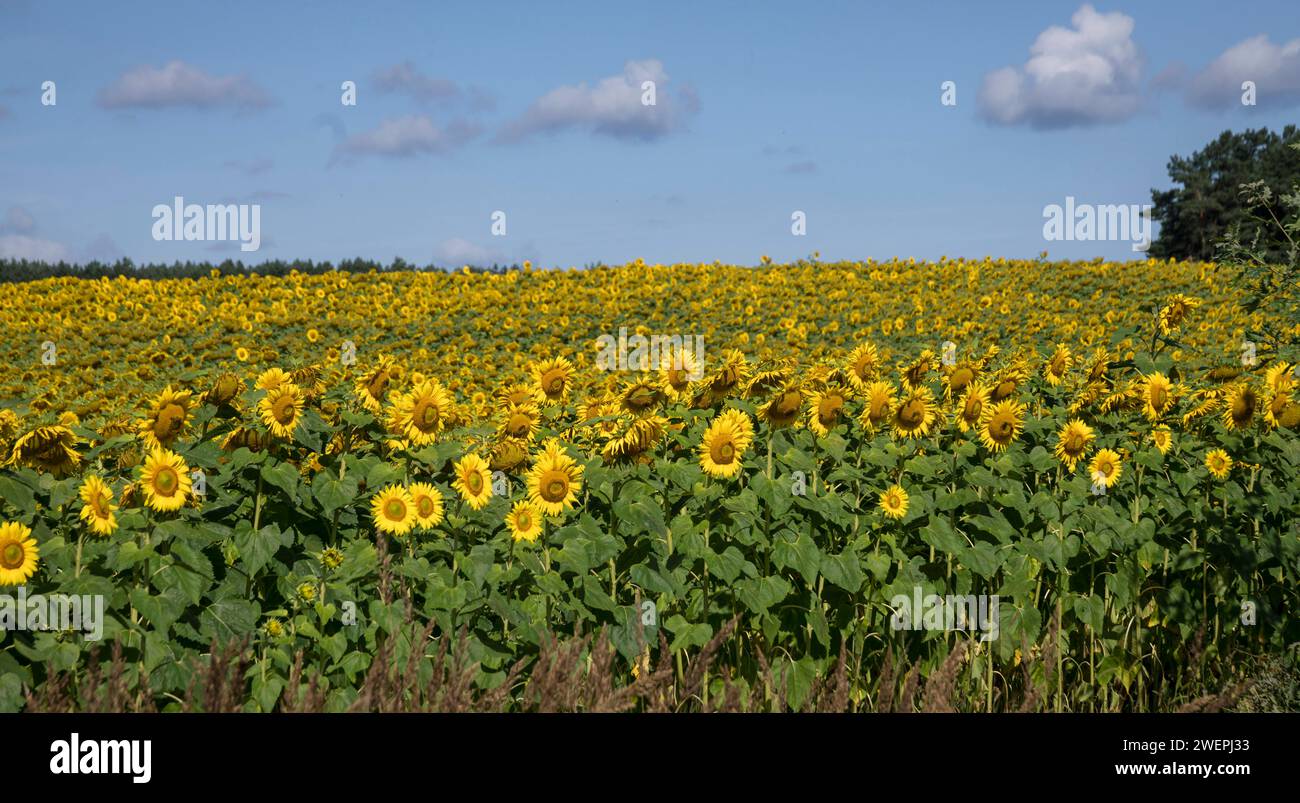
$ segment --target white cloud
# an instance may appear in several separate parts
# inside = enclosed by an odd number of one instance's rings
[[[420,73],[410,61],[406,61],[385,70],[377,71],[373,78],[376,87],[381,93],[400,92],[407,93],[421,102],[447,101],[459,97],[460,90],[456,83],[449,80],[430,77]]]
[[[23,235],[5,235],[0,237],[0,259],[20,259],[49,262],[67,261],[69,255],[68,249],[59,243]]]
[[[539,133],[551,133],[575,128],[621,139],[654,140],[679,130],[687,117],[698,110],[698,100],[689,88],[683,88],[675,98],[668,91],[669,78],[659,60],[627,61],[622,74],[601,79],[594,87],[583,84],[557,87],[535,101],[523,115],[505,126],[497,138],[504,142],[515,142]],[[643,84],[647,80],[655,83],[655,104],[643,104]]]
[[[464,144],[479,134],[482,130],[477,125],[463,121],[454,121],[444,128],[438,126],[428,117],[421,114],[383,120],[377,128],[351,136],[336,147],[333,161],[366,155],[375,155],[395,157],[408,157],[426,153],[443,153]]]
[[[246,76],[212,76],[195,67],[174,59],[159,69],[146,65],[128,70],[111,84],[101,89],[97,99],[100,106],[107,109],[128,108],[158,109],[172,107],[214,108],[226,106],[244,109],[262,108],[272,104],[269,96]]]
[[[0,233],[30,234],[35,228],[35,221],[29,211],[19,206],[11,206],[6,212],[3,224],[0,224]]]
[[[497,250],[481,246],[461,238],[451,238],[440,243],[435,249],[434,258],[440,265],[451,267],[460,267],[466,265],[484,267],[507,262],[504,254]]]
[[[1256,101],[1259,106],[1279,106],[1300,103],[1300,37],[1283,44],[1274,44],[1267,35],[1262,34],[1238,43],[1221,54],[1193,79],[1188,90],[1187,100],[1194,105],[1210,109],[1225,109],[1241,104],[1243,81],[1254,81],[1256,88]]]
[[[1143,103],[1140,85],[1144,61],[1132,38],[1134,19],[1120,12],[1100,13],[1086,3],[1071,17],[1072,28],[1052,26],[1040,33],[1031,47],[1029,60],[1022,67],[1006,67],[986,74],[977,99],[982,116],[993,122],[1006,125],[1027,124],[1036,128],[1057,128],[1123,121],[1137,113]]]

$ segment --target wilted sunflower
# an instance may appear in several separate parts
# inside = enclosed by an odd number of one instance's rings
[[[1018,360],[1003,368],[990,388],[989,401],[994,402],[1000,402],[1012,396],[1017,390],[1020,384],[1028,378],[1028,372]]]
[[[894,519],[900,519],[906,515],[909,505],[909,496],[901,486],[896,484],[879,494],[879,506],[885,515]]]
[[[509,438],[500,438],[492,446],[490,458],[490,467],[495,471],[513,472],[527,464],[529,457],[527,441]]]
[[[693,399],[693,407],[709,407],[722,401],[745,385],[749,378],[751,368],[743,353],[736,349],[730,349],[723,356],[722,364],[714,374],[704,380],[704,389]]]
[[[818,438],[825,438],[833,428],[847,419],[846,403],[849,395],[848,389],[840,385],[833,385],[822,390],[814,391],[810,396],[808,426]]]
[[[804,399],[804,392],[798,380],[790,379],[783,386],[779,387],[775,395],[759,407],[756,414],[759,420],[766,422],[771,429],[789,428],[797,423]]]
[[[262,422],[274,438],[290,438],[303,419],[304,407],[304,400],[299,387],[286,379],[276,383],[258,403],[258,411]]]
[[[432,529],[443,521],[445,508],[443,497],[440,491],[430,483],[417,482],[410,484],[408,491],[413,507],[415,521],[414,526],[424,530]]]
[[[1024,407],[1017,401],[1009,399],[987,405],[979,426],[979,436],[982,443],[991,450],[996,452],[1004,450],[1016,439],[1023,430],[1024,414]]]
[[[453,486],[464,500],[474,510],[480,510],[490,501],[493,491],[488,463],[476,454],[470,453],[454,464],[455,479]]]
[[[668,424],[667,419],[657,415],[637,418],[624,415],[616,424],[616,429],[606,440],[601,449],[602,456],[610,463],[643,460],[664,435]]]
[[[221,408],[232,407],[239,395],[244,391],[245,385],[244,380],[234,374],[224,373],[217,378],[209,389],[202,396],[202,402]]]
[[[87,474],[79,490],[79,495],[84,504],[80,512],[80,519],[86,523],[94,534],[104,536],[112,534],[118,527],[115,512],[118,508],[113,502],[112,489],[97,475]]]
[[[876,381],[869,384],[862,393],[864,400],[864,405],[858,419],[863,428],[869,432],[875,432],[878,428],[887,424],[892,416],[897,389],[893,384],[885,381]]]
[[[1089,475],[1095,485],[1100,485],[1108,489],[1116,483],[1122,474],[1121,456],[1116,452],[1107,448],[1098,451],[1089,464]]]
[[[557,516],[576,504],[577,494],[581,491],[584,468],[565,453],[558,440],[551,439],[544,445],[527,477],[528,498],[546,515]]]
[[[1141,389],[1141,396],[1143,403],[1143,409],[1147,418],[1153,421],[1157,420],[1173,406],[1172,384],[1166,375],[1161,372],[1153,372],[1143,378]]]
[[[1224,426],[1231,430],[1240,430],[1249,428],[1253,420],[1259,401],[1256,391],[1249,383],[1239,383],[1229,390],[1222,419]]]
[[[381,354],[377,359],[376,365],[368,372],[359,376],[355,383],[354,388],[356,396],[366,410],[373,414],[378,415],[387,399],[390,386],[394,378],[396,365],[394,361],[386,355]]]
[[[873,382],[877,380],[882,366],[876,346],[872,343],[867,342],[859,345],[848,355],[846,370],[847,378],[854,389],[858,391],[864,390]]]
[[[160,447],[150,452],[139,471],[139,480],[146,504],[152,510],[162,512],[175,511],[184,506],[191,492],[190,470],[181,456],[164,448]]]
[[[628,383],[623,389],[619,397],[619,403],[622,410],[633,416],[644,416],[651,415],[666,401],[667,397],[660,383],[647,378],[638,378]]]
[[[1162,334],[1171,334],[1180,327],[1189,311],[1199,306],[1200,301],[1182,294],[1176,294],[1169,299],[1159,313],[1159,327]]]
[[[139,432],[146,449],[152,449],[159,446],[170,446],[183,431],[188,421],[191,410],[191,392],[185,390],[175,391],[170,385],[157,396],[152,405],[150,413],[139,425]]]
[[[371,511],[375,526],[381,532],[392,535],[403,536],[409,533],[413,528],[417,519],[415,503],[407,489],[398,484],[390,484],[373,497],[371,503]]]
[[[1195,421],[1213,414],[1223,402],[1222,390],[1202,390],[1197,393],[1198,400],[1195,406],[1182,416],[1182,424],[1184,428],[1188,427]]]
[[[495,395],[498,406],[504,409],[511,406],[529,404],[539,406],[547,401],[545,395],[534,384],[517,383],[500,388]]]
[[[1043,374],[1047,382],[1053,386],[1060,384],[1073,364],[1073,354],[1066,344],[1057,344],[1052,356],[1044,363]]]
[[[543,519],[542,513],[532,502],[525,500],[521,500],[516,502],[506,516],[505,521],[515,542],[522,541],[533,542],[537,540],[542,533]]]
[[[748,426],[748,417],[743,413],[739,413],[740,419],[735,415],[738,411],[730,410],[714,418],[705,431],[699,446],[700,464],[702,469],[711,476],[725,478],[733,477],[740,471],[742,458],[752,439],[752,426]]]
[[[1217,479],[1223,479],[1228,475],[1234,464],[1233,460],[1223,449],[1215,449],[1208,452],[1205,457],[1205,465],[1212,475]]]
[[[0,525],[0,586],[16,586],[24,584],[37,570],[39,558],[39,547],[31,535],[30,528],[19,522],[7,522]]]
[[[240,448],[246,448],[253,452],[264,451],[269,444],[269,434],[259,432],[252,428],[238,427],[233,430],[223,439],[221,447],[223,451],[232,452]]]
[[[1064,425],[1058,433],[1058,440],[1053,453],[1066,467],[1069,472],[1073,472],[1078,462],[1083,458],[1094,439],[1095,435],[1092,428],[1081,420],[1075,419]]]
[[[924,349],[918,357],[906,367],[902,369],[902,381],[905,389],[912,390],[922,387],[926,381],[930,372],[933,368],[935,355],[931,349]]]
[[[10,464],[28,467],[60,477],[64,476],[75,471],[81,462],[81,455],[75,450],[76,437],[72,430],[62,425],[38,426],[19,438],[14,442],[9,460]]]
[[[1291,389],[1296,383],[1296,366],[1284,361],[1278,361],[1269,366],[1265,373],[1265,385],[1266,389],[1275,393]]]
[[[573,365],[568,359],[562,356],[557,357],[537,363],[532,367],[532,374],[538,388],[549,402],[558,402],[564,400],[569,395],[573,374]]]
[[[913,389],[904,397],[899,400],[895,406],[892,422],[894,436],[902,438],[921,438],[927,435],[937,416],[937,409],[933,403],[933,395],[928,387],[922,386]]]

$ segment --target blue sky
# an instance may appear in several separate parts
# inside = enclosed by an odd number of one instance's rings
[[[418,264],[533,260],[548,267],[645,260],[756,263],[764,253],[775,259],[963,256],[1131,258],[1128,242],[1044,242],[1043,207],[1051,203],[1142,204],[1168,183],[1164,165],[1173,153],[1188,154],[1228,128],[1283,127],[1300,110],[1300,19],[1292,2],[1071,2],[768,3],[764,2],[518,3],[168,3],[164,6],[0,0],[0,255],[54,255],[77,261],[125,255],[140,261],[401,258]],[[245,255],[232,243],[154,241],[152,209],[178,195],[193,203],[260,203],[262,248]],[[639,105],[639,83],[648,75],[656,81],[656,106]],[[1258,105],[1240,104],[1241,79],[1258,82]],[[807,214],[807,236],[790,234],[794,210]],[[956,82],[957,105],[940,104],[943,81]],[[357,84],[357,105],[339,103],[346,79]],[[506,237],[493,237],[491,214],[506,212]],[[40,103],[44,81],[56,82],[57,105]]]

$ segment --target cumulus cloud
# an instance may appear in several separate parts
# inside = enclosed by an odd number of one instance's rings
[[[602,79],[594,87],[584,83],[558,87],[535,101],[523,115],[507,124],[497,136],[500,142],[516,142],[537,134],[577,129],[620,139],[649,141],[661,138],[681,129],[688,117],[698,111],[699,101],[692,89],[683,86],[674,97],[668,90],[670,79],[659,60],[628,61],[621,74]],[[643,84],[647,81],[654,82],[655,105],[643,104]]]
[[[784,172],[791,174],[812,174],[817,172],[817,164],[813,161],[809,160],[805,160],[790,164],[785,168]]]
[[[1,235],[0,240],[0,259],[22,259],[36,261],[53,262],[66,261],[69,256],[68,249],[62,244],[25,235]]]
[[[1071,18],[1072,28],[1052,26],[1040,33],[1030,48],[1030,59],[1021,67],[1006,67],[985,75],[977,100],[981,115],[991,122],[1006,125],[1026,124],[1036,128],[1051,129],[1122,121],[1136,114],[1142,106],[1141,77],[1145,61],[1132,38],[1134,19],[1120,12],[1100,13],[1086,3]]]
[[[434,256],[437,263],[445,266],[458,267],[466,265],[478,267],[484,267],[507,262],[506,257],[501,251],[481,246],[461,238],[451,238],[440,243],[435,249]]]
[[[1187,100],[1193,105],[1209,109],[1225,109],[1241,104],[1243,81],[1254,81],[1256,88],[1256,101],[1258,106],[1285,106],[1300,103],[1300,37],[1280,45],[1273,43],[1267,35],[1262,34],[1238,43],[1224,52],[1193,78],[1188,89]]]
[[[210,75],[195,67],[178,60],[173,60],[160,68],[144,65],[129,70],[98,92],[97,102],[105,109],[122,109],[126,108],[157,109],[172,107],[258,109],[271,105],[271,98],[245,75],[221,77]]]
[[[424,154],[444,153],[465,144],[481,133],[481,128],[473,123],[465,121],[454,121],[441,128],[426,115],[411,115],[403,117],[384,119],[375,129],[359,133],[348,138],[337,146],[332,161],[347,160],[366,155],[374,155],[392,157],[408,157]]]

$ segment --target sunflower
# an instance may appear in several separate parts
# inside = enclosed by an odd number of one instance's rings
[[[1116,452],[1107,448],[1103,448],[1096,453],[1089,465],[1089,474],[1095,485],[1100,485],[1105,488],[1109,488],[1113,486],[1122,474],[1121,456]]]
[[[114,513],[118,508],[113,502],[112,490],[99,476],[87,474],[80,488],[79,495],[84,504],[80,512],[80,519],[86,522],[95,535],[107,536],[116,531],[118,524]]]
[[[425,446],[433,443],[452,417],[452,399],[446,389],[435,379],[427,379],[413,387],[410,393],[395,395],[388,417],[387,425],[390,432],[409,441],[416,446]]]
[[[381,532],[398,536],[404,536],[412,530],[417,519],[415,503],[409,491],[400,485],[390,484],[373,497],[371,503],[371,512],[376,528]]]
[[[747,429],[748,417],[740,413],[745,423],[730,413],[739,412],[730,410],[715,418],[706,429],[699,444],[700,464],[703,470],[711,476],[725,478],[733,477],[740,471],[742,458],[752,439],[752,429]]]
[[[624,387],[619,397],[619,403],[622,410],[634,416],[652,415],[656,409],[666,401],[667,397],[660,383],[646,378],[642,378],[631,381]]]
[[[31,537],[31,529],[24,525],[16,522],[8,522],[0,525],[0,586],[15,586],[23,584],[34,574],[38,566],[39,548],[36,542]]]
[[[982,382],[976,382],[971,384],[961,398],[956,419],[957,426],[961,432],[967,432],[978,427],[986,406],[988,405],[991,388]]]
[[[843,421],[846,417],[845,407],[849,392],[846,388],[840,385],[833,385],[823,390],[813,392],[810,396],[808,426],[818,438],[823,438],[830,434],[831,429]]]
[[[863,392],[865,403],[858,420],[865,430],[873,433],[881,426],[886,424],[892,415],[896,393],[896,387],[891,383],[884,381],[875,381],[866,386]]]
[[[694,379],[702,377],[703,367],[691,351],[682,348],[663,355],[660,369],[660,380],[663,391],[673,400],[683,399],[689,396]]]
[[[478,454],[467,454],[459,461],[454,464],[454,472],[456,476],[453,486],[474,511],[480,510],[488,503],[493,494],[490,471],[487,463]]]
[[[895,437],[906,438],[921,438],[927,435],[937,416],[937,410],[933,403],[933,395],[928,387],[921,386],[913,389],[897,403],[894,409],[892,424]]]
[[[1016,400],[1008,399],[986,407],[979,426],[979,437],[986,447],[995,452],[1005,450],[1007,446],[1015,440],[1023,430],[1024,416],[1024,407]]]
[[[202,402],[219,407],[230,407],[245,387],[244,380],[234,374],[224,373],[217,378],[208,390],[203,393]]]
[[[516,502],[506,516],[505,521],[515,542],[520,541],[535,542],[541,534],[543,523],[543,514],[531,501],[521,500]]]
[[[185,503],[191,492],[190,470],[181,456],[160,446],[151,452],[139,470],[139,478],[146,504],[150,509],[160,512],[174,511],[180,509]]]
[[[791,379],[778,389],[778,392],[758,409],[757,417],[768,424],[773,429],[777,429],[791,427],[797,423],[804,399],[804,392],[799,381]]]
[[[251,428],[237,427],[224,438],[221,445],[223,451],[232,452],[240,448],[246,448],[253,452],[264,451],[269,444],[270,436]]]
[[[444,517],[444,502],[442,494],[436,487],[429,483],[416,482],[410,484],[408,491],[414,513],[415,521],[414,525],[424,530],[429,530],[441,523]]]
[[[1081,420],[1075,419],[1068,422],[1058,433],[1058,440],[1053,453],[1066,467],[1069,472],[1073,472],[1078,462],[1086,453],[1095,436],[1092,428]]]
[[[559,356],[552,359],[536,363],[532,368],[532,375],[537,386],[548,401],[555,402],[561,401],[567,398],[571,387],[573,374],[573,364],[564,356]]]
[[[280,438],[290,438],[303,419],[304,401],[299,387],[286,379],[275,384],[258,403],[258,409],[261,420],[273,437]]]
[[[539,426],[540,411],[536,405],[528,404],[511,405],[498,411],[498,433],[500,437],[526,443],[532,441],[536,434]]]
[[[1251,424],[1259,401],[1257,393],[1251,385],[1245,383],[1241,383],[1232,388],[1228,394],[1222,420],[1224,426],[1231,430],[1240,430],[1248,428]]]
[[[1272,364],[1265,372],[1265,384],[1267,389],[1274,392],[1288,390],[1294,386],[1296,380],[1295,365],[1283,361],[1279,361]]]
[[[909,497],[905,490],[899,485],[893,485],[879,495],[879,507],[886,516],[895,519],[900,519],[906,515],[909,505]]]
[[[1141,387],[1141,397],[1143,401],[1143,408],[1147,418],[1153,421],[1157,420],[1173,406],[1172,384],[1166,375],[1161,372],[1155,372],[1144,377]]]
[[[565,453],[557,440],[553,439],[545,443],[526,479],[529,498],[544,514],[558,516],[576,503],[578,494],[582,489],[583,467]]]
[[[268,369],[260,375],[256,381],[255,386],[258,389],[268,391],[276,389],[283,383],[292,381],[288,373],[278,367],[273,367]]]
[[[1162,455],[1167,454],[1172,445],[1172,433],[1168,427],[1157,427],[1152,431],[1151,436],[1152,443]]]
[[[75,471],[81,462],[81,455],[75,450],[76,437],[72,430],[62,425],[38,426],[22,436],[14,442],[9,460],[10,464],[32,468],[60,477]]]
[[[1049,385],[1056,386],[1062,382],[1066,374],[1073,365],[1073,356],[1070,349],[1064,344],[1057,344],[1053,354],[1044,365],[1043,374]]]
[[[1171,334],[1180,327],[1189,311],[1199,306],[1200,301],[1182,294],[1176,294],[1168,299],[1165,305],[1159,312],[1159,326],[1162,334]]]
[[[1028,378],[1028,373],[1021,364],[1017,363],[1003,369],[991,387],[989,400],[993,402],[1000,402],[1012,396],[1017,390],[1020,384]]]
[[[668,425],[667,419],[656,415],[647,417],[637,418],[626,416],[615,422],[617,428],[606,440],[601,449],[602,455],[607,462],[632,461],[641,460],[658,443],[665,433]]]
[[[545,403],[546,397],[535,385],[523,383],[517,383],[502,387],[496,391],[494,395],[498,406],[503,409],[518,405],[529,404],[539,406]]]
[[[931,349],[924,349],[918,357],[907,367],[902,370],[902,378],[904,387],[909,390],[914,390],[921,387],[925,382],[932,368],[935,355]]]
[[[722,401],[747,383],[751,368],[743,353],[736,349],[731,349],[723,355],[722,365],[711,377],[707,378],[703,391],[697,395],[693,401],[694,407],[709,407]]]
[[[528,442],[524,440],[514,439],[506,437],[498,439],[492,446],[490,457],[490,467],[495,471],[513,472],[526,465],[529,459]]]
[[[1228,475],[1234,464],[1233,460],[1223,449],[1215,449],[1208,452],[1205,457],[1205,465],[1212,475],[1217,479],[1223,479]]]
[[[386,355],[380,354],[377,363],[369,372],[362,375],[356,380],[354,387],[355,394],[365,409],[373,414],[379,414],[387,398],[389,387],[394,377],[396,367],[394,361]]]
[[[854,389],[860,391],[864,390],[877,379],[881,368],[880,358],[876,346],[868,342],[859,345],[849,354],[846,367],[847,378]]]
[[[946,399],[952,399],[958,396],[978,378],[980,369],[977,363],[973,363],[969,361],[963,361],[953,366],[944,368],[944,394]]]
[[[189,418],[191,410],[191,391],[176,391],[169,385],[154,400],[150,414],[139,426],[140,435],[147,450],[162,446],[170,446],[183,431]]]

